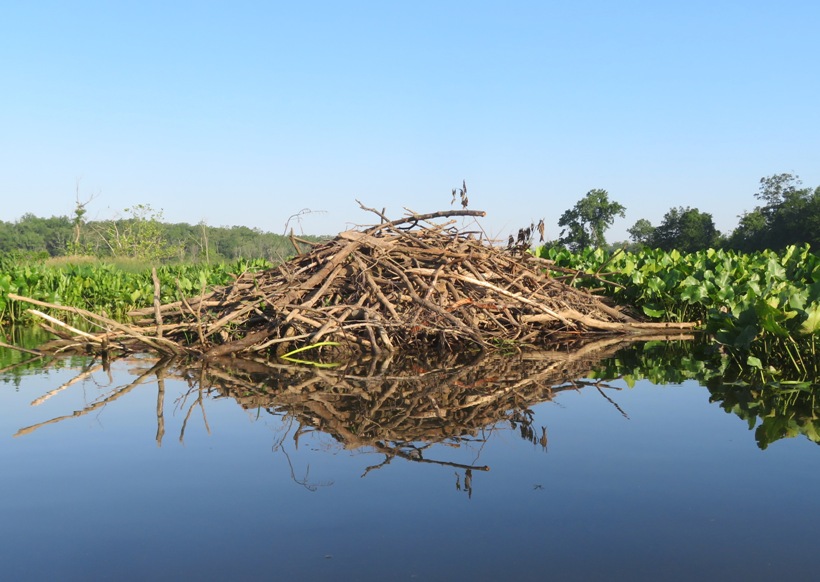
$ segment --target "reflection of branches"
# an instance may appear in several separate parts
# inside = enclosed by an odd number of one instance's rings
[[[205,427],[208,434],[211,434],[206,412],[204,407],[203,396],[204,389],[200,387],[201,388],[196,389],[197,394],[197,398],[190,406],[183,421],[179,438],[179,442],[184,444],[184,436],[188,421],[194,408],[198,405],[201,409]],[[185,398],[187,399],[187,393]],[[190,390],[188,394],[190,394]]]
[[[374,358],[333,371],[283,364],[274,359],[212,359],[199,365],[176,368],[174,377],[187,381],[188,387],[175,400],[174,410],[183,416],[178,440],[182,445],[195,408],[200,408],[206,432],[211,432],[203,400],[227,395],[248,411],[265,411],[282,419],[283,434],[278,423],[272,451],[284,455],[293,481],[311,492],[334,483],[310,481],[310,465],[298,471],[299,457],[290,458],[285,442],[292,437],[294,451],[298,451],[301,437],[318,430],[348,449],[375,452],[382,462],[366,467],[362,477],[389,464],[395,459],[456,469],[458,487],[472,495],[474,472],[490,470],[488,466],[479,464],[484,446],[493,434],[509,425],[526,440],[546,452],[548,447],[547,427],[534,425],[534,405],[551,400],[562,391],[593,387],[628,419],[626,413],[601,389],[614,387],[574,378],[588,378],[592,364],[616,351],[616,344],[609,340],[585,345],[579,349],[519,353],[515,355],[478,357],[474,355],[452,356],[441,361],[394,355],[392,363]],[[118,398],[154,373],[157,381],[157,446],[161,446],[165,432],[164,411],[166,362],[161,361],[129,385],[118,389],[73,416],[84,414]],[[467,449],[464,463],[427,457],[441,456],[442,446]],[[19,431],[19,436],[46,424],[70,418],[66,415]],[[81,380],[87,370],[72,382]]]
[[[71,386],[88,378],[103,368],[102,364],[94,366],[89,365],[78,375],[54,389],[50,391],[31,402],[31,406],[38,406],[60,392]]]
[[[569,383],[569,384],[577,389],[581,387],[595,387],[598,392],[619,411],[621,415],[628,419],[630,418],[627,413],[614,401],[603,392],[602,388],[612,389],[620,392],[621,388],[607,384],[599,380],[598,381],[574,380]]]
[[[385,455],[385,460],[378,464],[367,467],[362,477],[366,476],[371,470],[375,470],[387,465],[396,457],[415,462],[433,464],[469,470],[487,471],[491,470],[489,466],[481,466],[429,459],[423,458],[423,451],[435,444],[440,444],[442,443],[429,442],[422,446],[420,446],[410,443],[400,443],[393,446],[380,442],[370,445],[375,449]]]
[[[552,400],[562,390],[578,390],[587,384],[573,379],[585,378],[592,365],[621,348],[624,340],[607,339],[553,351],[522,352],[512,356],[450,356],[439,360],[394,356],[392,362],[379,365],[382,361],[375,358],[332,371],[281,364],[275,360],[211,360],[207,368],[209,385],[240,402],[243,407],[282,410],[298,421],[299,429],[289,431],[298,447],[300,435],[309,430],[318,430],[329,435],[349,449],[367,449],[384,455],[382,462],[365,468],[363,475],[390,464],[394,458],[420,463],[436,464],[470,471],[487,470],[478,461],[488,438],[507,421],[529,442],[547,452],[548,436],[546,426],[533,426],[532,405]],[[459,463],[426,458],[434,445],[461,447],[477,437],[480,444],[473,462]]]
[[[176,401],[176,406],[180,411],[186,404],[189,396],[194,392],[198,395],[196,399],[189,407],[182,424],[179,438],[179,442],[184,444],[184,437],[187,425],[194,408],[198,405],[201,409],[205,428],[208,434],[211,434],[206,412],[204,406],[204,398],[203,393],[207,388],[205,367],[198,370],[198,380],[190,373],[194,370],[186,370],[184,375],[188,381],[190,387],[188,391]]]
[[[629,415],[622,410],[620,406],[610,398],[602,391],[600,386],[596,386],[597,391],[608,401],[627,419],[629,419]]]
[[[157,416],[157,425],[156,442],[158,447],[161,447],[163,438],[165,433],[164,416],[164,403],[165,387],[164,378],[158,374],[157,381],[158,384],[156,412]]]
[[[0,374],[4,374],[19,367],[23,367],[31,364],[36,361],[44,358],[44,355],[38,355],[9,365],[0,369]],[[0,346],[3,347],[8,344],[4,344]]]
[[[533,411],[529,409],[514,410],[510,415],[510,425],[513,430],[518,428],[521,438],[535,445],[540,445],[543,451],[547,452],[548,446],[547,427],[541,426],[541,433],[539,437],[533,425]]]
[[[319,487],[327,487],[332,486],[334,482],[330,481],[311,483],[308,481],[309,477],[310,465],[308,464],[306,468],[305,475],[302,479],[297,479],[291,459],[284,446],[284,442],[288,435],[292,427],[295,420],[292,416],[285,416],[288,420],[288,425],[285,429],[282,436],[272,447],[273,453],[281,452],[285,457],[290,470],[291,479],[296,483],[302,486],[309,491],[313,492],[317,491]],[[298,449],[298,438],[303,427],[300,423],[294,433],[293,438]],[[276,415],[274,412],[269,410],[272,414]]]
[[[458,492],[464,490],[467,494],[469,499],[471,499],[473,490],[472,483],[472,473],[471,469],[465,469],[463,490],[461,485],[460,476],[458,472],[455,473],[456,477],[456,488]]]
[[[114,391],[109,395],[70,415],[60,416],[28,427],[22,428],[14,435],[16,437],[31,433],[35,430],[49,424],[57,423],[69,418],[76,418],[103,407],[131,391],[137,386],[147,381],[148,377],[154,374],[158,374],[170,364],[167,360],[160,360],[148,370],[140,375],[131,383]]]
[[[307,465],[304,478],[300,479],[297,479],[294,468],[289,455],[284,448],[278,449],[285,457],[289,467],[292,480],[296,483],[302,486],[309,491],[313,492],[317,491],[319,487],[327,487],[333,485],[333,481],[310,483],[308,481],[309,477],[310,465]]]

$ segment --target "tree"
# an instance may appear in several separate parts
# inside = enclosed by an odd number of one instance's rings
[[[565,245],[573,250],[579,250],[589,246],[603,247],[607,244],[603,233],[612,225],[616,216],[624,217],[625,207],[617,202],[609,200],[607,191],[602,189],[593,189],[588,192],[573,208],[564,212],[557,223],[562,227],[559,243]]]
[[[126,208],[125,212],[130,213],[130,218],[117,220],[110,223],[107,234],[104,239],[113,257],[128,257],[141,260],[156,261],[173,258],[178,255],[178,248],[168,242],[165,236],[165,228],[162,222],[162,211],[156,211],[148,204],[138,204],[130,208]]]
[[[72,220],[73,230],[73,240],[69,243],[67,251],[71,254],[83,254],[86,250],[82,248],[81,241],[82,231],[85,224],[85,216],[87,212],[86,207],[95,197],[94,195],[90,196],[85,202],[80,202],[79,186],[80,182],[78,178],[75,187],[75,205],[74,216]]]
[[[752,252],[764,248],[767,231],[766,216],[758,209],[751,212],[745,212],[740,216],[738,225],[728,238],[727,247],[743,252]]]
[[[763,209],[771,211],[775,209],[782,204],[786,197],[793,194],[799,190],[799,187],[802,183],[798,176],[790,173],[783,173],[761,178],[759,190],[755,197],[765,202]]]
[[[808,243],[816,250],[820,247],[820,234],[817,229],[820,224],[820,189],[801,188],[801,182],[798,176],[788,173],[783,173],[761,178],[759,191],[754,196],[765,204],[740,216],[739,224],[728,240],[728,247],[747,252],[766,249],[779,250],[789,245]]]
[[[627,229],[631,239],[635,243],[642,246],[649,246],[655,229],[649,220],[645,219],[639,219],[631,228]]]
[[[685,207],[671,208],[664,216],[663,222],[655,229],[651,237],[651,246],[668,251],[675,249],[684,252],[693,252],[717,246],[720,239],[720,233],[716,228],[711,214],[702,212],[695,208]]]

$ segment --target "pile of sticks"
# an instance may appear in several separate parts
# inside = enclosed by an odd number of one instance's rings
[[[466,231],[456,227],[456,218],[483,216],[484,211],[456,210],[410,216],[392,221],[376,210],[368,209],[380,215],[382,223],[365,229],[347,231],[270,270],[239,275],[233,284],[188,299],[131,312],[132,324],[127,326],[94,320],[104,331],[79,340],[127,351],[149,350],[172,355],[267,357],[319,346],[338,355],[393,353],[399,351],[482,351],[500,346],[551,343],[565,334],[619,334],[654,333],[692,328],[693,324],[648,323],[635,320],[590,293],[575,288],[550,273],[551,264],[519,248],[504,248],[490,243],[481,231]],[[77,334],[62,341],[78,340]]]

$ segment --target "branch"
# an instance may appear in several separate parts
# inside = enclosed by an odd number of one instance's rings
[[[419,222],[439,218],[458,216],[465,216],[482,217],[486,216],[486,211],[460,210],[454,210],[442,211],[425,214],[416,214],[414,213],[407,217],[393,221],[389,221],[383,213],[373,208],[365,207],[361,201],[356,200],[361,209],[374,213],[387,222],[383,223],[370,228],[367,232],[376,232],[385,228],[411,222]]]

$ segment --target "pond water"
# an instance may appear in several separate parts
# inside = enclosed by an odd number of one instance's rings
[[[646,380],[581,381],[546,384],[545,365],[534,361],[521,364],[541,380],[536,387],[499,371],[507,387],[500,397],[497,363],[455,377],[421,364],[416,372],[432,382],[407,391],[392,367],[349,371],[304,369],[186,370],[146,356],[114,361],[109,367],[86,358],[61,359],[41,366],[18,367],[0,374],[0,563],[6,580],[462,580],[772,580],[816,575],[814,535],[820,508],[820,448],[803,434],[764,443],[747,421],[714,403],[716,391],[691,380],[661,386]],[[377,391],[366,396],[367,376],[380,378]],[[483,380],[492,380],[495,392],[482,391]],[[404,418],[395,403],[405,402],[410,413]]]

